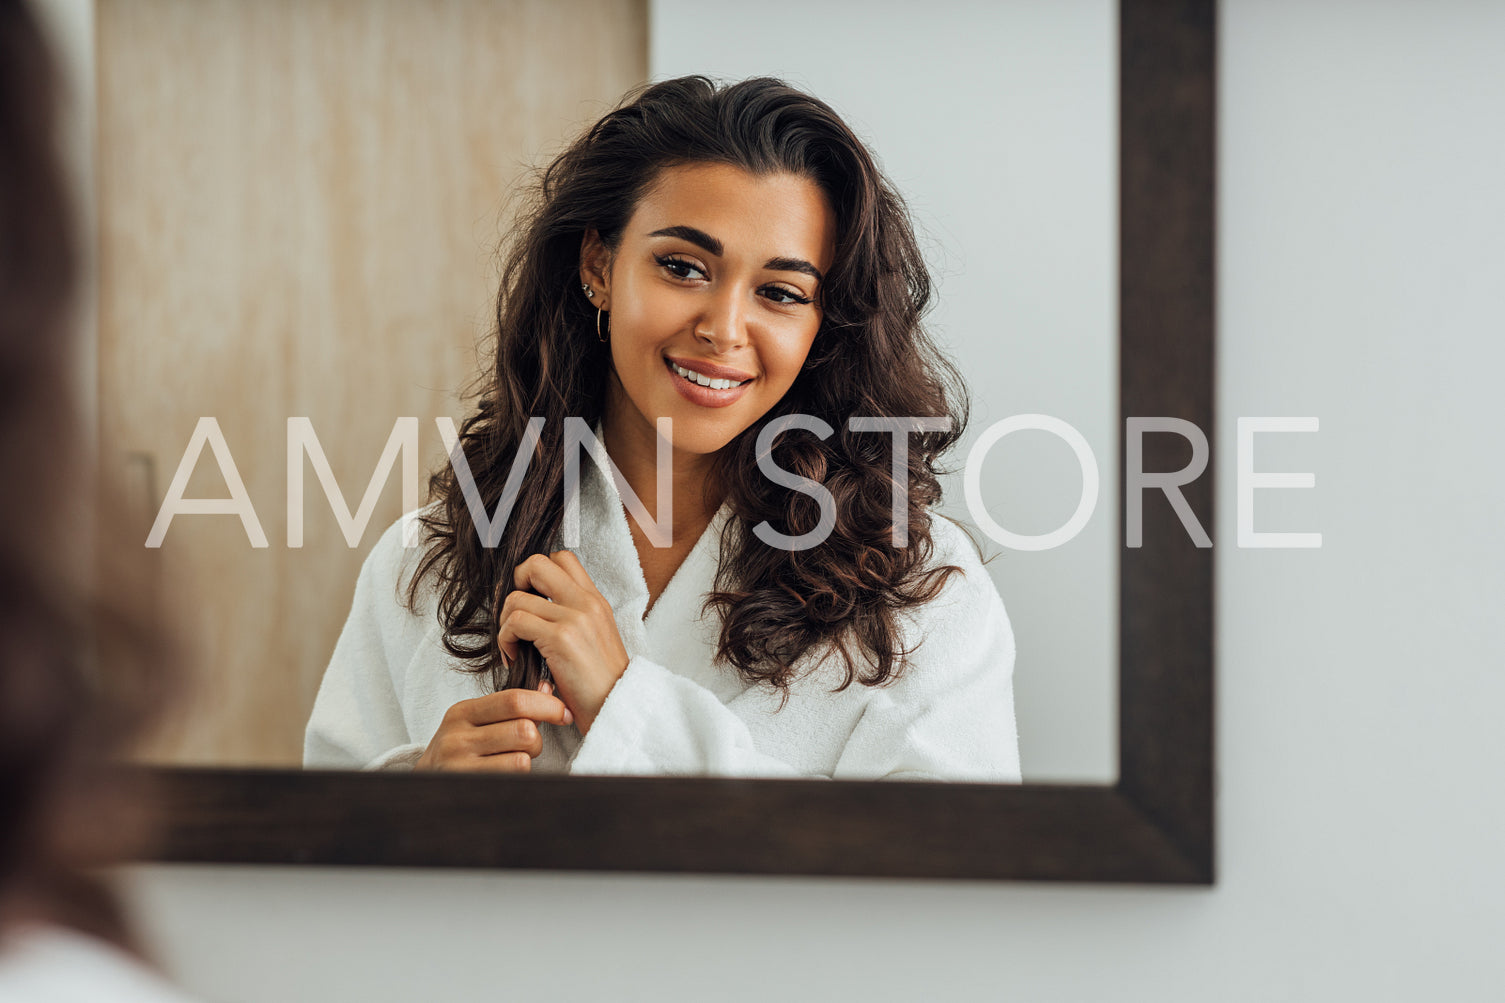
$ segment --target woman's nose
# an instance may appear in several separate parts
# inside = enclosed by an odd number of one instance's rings
[[[694,334],[716,354],[724,354],[745,344],[747,339],[745,306],[742,292],[730,287],[717,293],[707,305],[707,309],[697,321]]]

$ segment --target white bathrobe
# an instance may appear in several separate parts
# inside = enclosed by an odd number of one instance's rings
[[[140,959],[111,944],[66,927],[49,924],[29,923],[0,932],[0,1001],[7,1003],[193,1003],[190,999]]]
[[[644,618],[649,595],[617,485],[587,455],[582,461],[579,513],[567,509],[563,540],[579,537],[575,553],[612,609],[630,661],[583,740],[574,726],[541,725],[543,752],[532,761],[534,772],[611,775],[654,774],[861,779],[938,779],[999,783],[1020,781],[1012,685],[1015,646],[1011,625],[995,586],[963,530],[945,518],[933,518],[934,563],[960,565],[935,601],[901,615],[904,646],[923,640],[895,682],[876,688],[857,683],[832,693],[843,677],[839,655],[806,652],[786,705],[768,685],[749,685],[732,667],[712,663],[719,629],[714,610],[700,618],[700,604],[713,585],[721,531],[731,513],[723,506]],[[488,693],[487,677],[460,672],[443,648],[434,589],[426,586],[420,612],[406,610],[401,597],[423,547],[403,548],[401,519],[379,539],[357,579],[353,605],[322,682],[306,732],[305,765],[310,768],[412,768],[452,704]]]

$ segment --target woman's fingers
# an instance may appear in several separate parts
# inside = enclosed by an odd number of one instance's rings
[[[556,619],[560,614],[563,607],[545,597],[530,592],[514,591],[507,595],[498,616],[499,621],[505,620],[510,613],[521,610],[528,612],[547,620]]]
[[[529,635],[518,634],[517,624],[512,624],[512,629],[507,629],[509,619],[519,612],[526,613],[540,621],[550,621],[562,615],[559,606],[544,597],[527,592],[516,591],[508,594],[498,614],[498,646],[510,663],[517,660],[519,653],[515,642],[519,639],[536,641],[538,631],[537,624],[532,628]]]
[[[456,714],[466,723],[478,727],[519,718],[526,718],[536,722],[568,725],[574,722],[568,707],[556,696],[535,690],[507,689],[456,704],[451,709],[451,714]]]
[[[509,689],[452,705],[414,768],[421,770],[479,770],[499,772],[530,772],[532,759],[543,752],[543,741],[540,724],[549,723],[565,726],[575,723],[568,707],[552,691],[552,684],[545,683],[537,690]]]
[[[498,580],[492,602],[500,607],[497,613],[497,623],[503,623],[514,610],[523,609],[547,620],[557,616],[558,604],[568,605],[576,599],[577,588],[572,578],[543,554],[534,554],[515,568],[512,581]],[[510,637],[508,643],[499,645],[509,662],[517,660],[518,652]]]
[[[499,754],[479,757],[468,760],[462,765],[453,768],[470,771],[510,773],[531,773],[532,758],[527,752],[508,752]]]
[[[556,656],[577,660],[590,658],[592,653],[582,649],[581,639],[617,634],[611,607],[596,587],[583,565],[573,552],[562,550],[548,555],[536,553],[515,567],[514,582],[517,588],[503,597],[499,594],[497,643],[501,653],[510,663],[519,657],[519,641],[533,642],[552,664]],[[546,645],[552,645],[553,652],[543,650]]]
[[[580,587],[571,575],[548,555],[536,553],[526,559],[514,569],[514,588],[522,592],[533,591],[551,599],[555,602],[571,605],[575,602]]]
[[[503,614],[497,636],[498,647],[511,663],[519,657],[517,642],[523,640],[536,642],[549,631],[549,618],[526,610],[514,608],[511,612]]]
[[[595,584],[579,559],[572,551],[562,550],[549,555],[554,563],[567,573],[577,586],[589,592],[597,592]]]
[[[542,753],[543,741],[539,726],[531,719],[521,718],[470,729],[467,737],[471,755],[487,757],[510,752],[524,752],[531,758]]]
[[[520,589],[509,594],[498,612],[497,645],[502,656],[510,661],[518,659],[522,642],[531,642],[547,664],[549,672],[571,709],[584,736],[614,684],[621,678],[630,660],[610,603],[597,589],[577,557],[570,551],[557,551],[550,555],[535,554],[516,567],[515,580]],[[541,602],[529,589],[551,596],[553,601]]]

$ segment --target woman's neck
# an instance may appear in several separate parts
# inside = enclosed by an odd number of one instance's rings
[[[708,497],[707,484],[713,473],[715,456],[688,453],[671,446],[669,454],[671,460],[670,483],[672,514],[672,545],[688,545],[698,538],[720,505],[720,498]],[[658,520],[658,438],[656,429],[639,422],[614,420],[608,415],[603,418],[603,443],[609,456],[653,519]]]

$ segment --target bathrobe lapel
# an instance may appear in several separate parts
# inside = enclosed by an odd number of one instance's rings
[[[609,475],[589,456],[581,456],[579,505],[566,504],[561,541],[578,540],[579,545],[572,548],[604,598],[610,603],[628,657],[644,656],[710,688],[724,698],[745,688],[734,674],[714,669],[711,664],[719,628],[714,612],[700,616],[700,604],[714,583],[722,533],[731,515],[729,505],[722,506],[656,601],[645,621],[649,592],[627,520],[629,516],[615,478]]]

